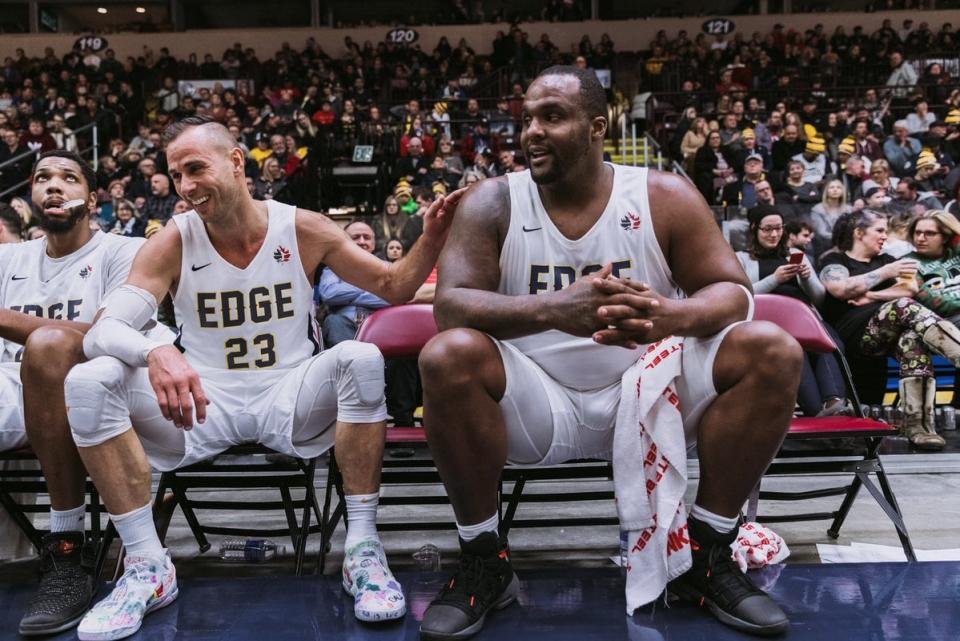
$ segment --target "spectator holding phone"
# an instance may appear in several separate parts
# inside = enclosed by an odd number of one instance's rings
[[[737,252],[737,257],[751,281],[755,294],[777,294],[796,298],[812,305],[818,305],[824,301],[825,290],[807,256],[801,251],[789,251],[783,216],[776,208],[761,204],[748,211],[749,228],[748,251]],[[808,353],[804,361],[797,401],[804,416],[826,416],[848,413],[850,409],[845,402],[845,386],[838,366],[833,356]]]

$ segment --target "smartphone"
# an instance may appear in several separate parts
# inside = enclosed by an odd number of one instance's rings
[[[789,264],[794,265],[798,265],[802,263],[804,254],[801,252],[794,252],[790,254],[788,260]]]

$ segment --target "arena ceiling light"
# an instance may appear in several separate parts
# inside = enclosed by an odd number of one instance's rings
[[[98,6],[97,11],[99,14],[107,14],[108,12],[107,8],[103,7],[99,7]]]
[[[141,14],[142,14],[146,13],[146,9],[144,8],[145,7],[139,6],[135,8],[136,13]]]

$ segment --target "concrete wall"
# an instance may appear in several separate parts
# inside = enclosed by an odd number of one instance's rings
[[[186,58],[190,53],[213,54],[218,60],[224,50],[236,42],[253,47],[261,58],[271,56],[285,40],[295,48],[301,48],[308,37],[314,36],[330,55],[337,56],[343,52],[343,39],[348,36],[361,43],[369,39],[375,43],[383,40],[389,30],[386,26],[342,29],[319,28],[210,30],[150,34],[120,33],[105,36],[119,58],[141,54],[145,46],[157,50],[162,46],[167,46],[175,57]],[[595,42],[604,32],[609,34],[619,50],[646,49],[658,30],[664,29],[672,37],[683,28],[692,36],[700,32],[705,17],[613,21],[590,21],[578,23],[527,23],[522,26],[533,41],[546,32],[557,46],[567,49],[586,33]],[[748,37],[756,30],[765,35],[777,21],[789,29],[804,30],[822,22],[829,34],[836,25],[844,25],[849,33],[855,25],[862,25],[868,34],[878,28],[884,19],[890,18],[897,29],[905,18],[912,18],[916,25],[925,19],[935,31],[946,21],[960,27],[960,10],[945,10],[933,12],[901,11],[861,13],[798,14],[732,17],[738,31]],[[496,32],[510,28],[505,24],[418,27],[420,47],[430,52],[444,34],[454,45],[462,36],[479,53],[489,53]],[[52,46],[58,55],[66,52],[77,38],[77,34],[3,34],[0,38],[0,58],[13,54],[15,48],[22,47],[30,57],[41,55],[45,46]]]

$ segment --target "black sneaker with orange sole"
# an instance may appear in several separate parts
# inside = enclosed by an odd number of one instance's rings
[[[76,626],[88,609],[94,595],[94,580],[89,555],[84,554],[84,534],[80,532],[61,532],[48,534],[44,538],[41,553],[41,578],[36,595],[30,601],[19,625],[19,633],[24,636],[55,634]]]
[[[726,534],[717,533],[709,526],[690,517],[688,524],[693,560],[691,569],[668,584],[668,592],[681,599],[707,608],[721,622],[735,629],[758,636],[775,636],[785,633],[790,623],[787,616],[772,598],[754,585],[748,576],[742,572],[732,557],[730,546],[736,539],[739,527]]]
[[[461,554],[457,571],[426,610],[420,628],[420,638],[425,641],[447,641],[465,639],[480,631],[489,612],[504,608],[516,600],[519,590],[519,582],[510,565],[508,548],[494,532],[486,532],[470,542],[460,540]]]

